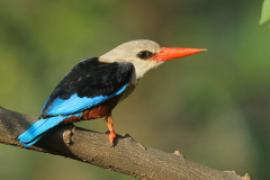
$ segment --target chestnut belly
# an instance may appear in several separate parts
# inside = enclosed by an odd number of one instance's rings
[[[90,109],[84,110],[81,117],[73,116],[72,116],[68,118],[63,121],[64,124],[76,122],[84,120],[88,120],[105,117],[111,114],[111,112],[116,105],[119,99],[120,98],[111,98],[113,99],[109,100],[102,104],[97,106]]]

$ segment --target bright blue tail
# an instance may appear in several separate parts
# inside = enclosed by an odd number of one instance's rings
[[[66,118],[68,118],[65,116],[54,116],[56,117],[52,117],[44,119],[40,119],[31,125],[26,131],[19,135],[17,139],[18,139],[21,144],[25,147],[29,147],[36,143],[38,141],[39,141],[42,136],[46,132],[54,127],[58,125]]]

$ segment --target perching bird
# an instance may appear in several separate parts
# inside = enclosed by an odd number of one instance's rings
[[[149,40],[134,40],[120,45],[99,57],[92,58],[82,61],[75,66],[54,89],[43,108],[40,118],[35,122],[24,132],[18,136],[18,139],[23,146],[29,147],[36,143],[45,134],[51,129],[56,127],[61,124],[77,122],[83,120],[87,120],[105,117],[109,133],[108,137],[111,144],[115,143],[116,133],[113,127],[112,112],[113,108],[122,100],[130,94],[137,84],[140,79],[150,70],[160,65],[166,61],[195,54],[205,51],[205,49],[189,48],[169,48],[165,47],[161,48],[156,42]]]

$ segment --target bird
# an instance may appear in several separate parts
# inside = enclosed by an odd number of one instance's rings
[[[73,67],[69,73],[67,73],[54,89],[43,106],[40,117],[16,138],[25,147],[31,147],[36,143],[46,134],[51,130],[63,124],[73,123],[84,120],[88,120],[100,118],[105,118],[108,131],[108,141],[113,146],[117,138],[117,134],[113,124],[112,111],[118,103],[130,95],[138,83],[149,70],[156,68],[165,62],[176,59],[200,53],[207,50],[202,48],[159,47],[161,46],[154,41],[146,39],[139,39],[126,42],[117,46],[103,55],[94,57],[81,61]]]

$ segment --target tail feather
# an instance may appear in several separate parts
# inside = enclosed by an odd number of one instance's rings
[[[67,117],[63,116],[56,116],[54,117],[47,118],[43,119],[40,119],[31,125],[26,131],[19,135],[17,139],[18,139],[21,144],[26,147],[29,147],[36,143],[42,136],[43,134],[54,127],[58,125]]]
[[[41,135],[37,137],[30,142],[28,143],[24,143],[20,142],[22,143],[24,147],[29,148],[30,147],[39,141],[43,135]]]

